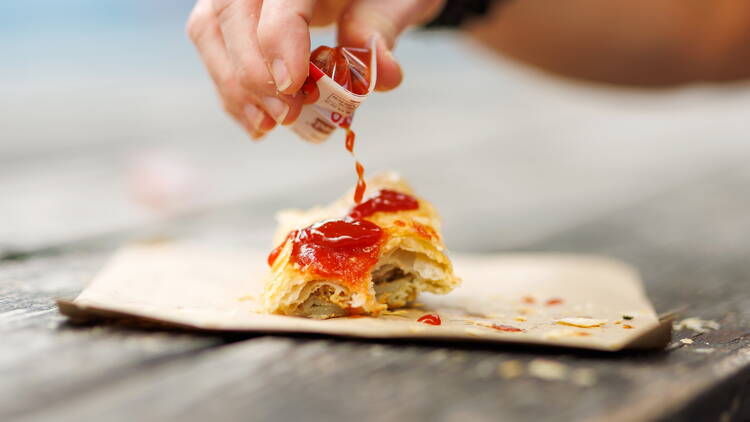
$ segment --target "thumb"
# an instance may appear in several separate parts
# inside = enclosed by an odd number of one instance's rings
[[[375,35],[378,64],[378,77],[376,89],[383,91],[392,89],[398,86],[402,79],[402,71],[392,52],[397,38],[404,30],[410,26],[424,22],[434,16],[443,4],[443,0],[353,0],[340,16],[338,23],[338,37],[339,45],[350,46],[366,46],[369,39]]]

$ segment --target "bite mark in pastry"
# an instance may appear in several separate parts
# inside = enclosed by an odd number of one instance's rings
[[[367,182],[366,200],[355,206],[349,194],[327,207],[301,211],[287,211],[280,214],[276,240],[278,245],[269,256],[271,271],[264,293],[264,304],[267,312],[315,318],[327,318],[350,315],[376,315],[387,309],[402,307],[415,300],[418,293],[424,291],[441,294],[450,292],[460,281],[453,273],[451,262],[445,254],[441,238],[439,217],[430,203],[414,196],[411,188],[396,174],[391,172],[377,175]]]

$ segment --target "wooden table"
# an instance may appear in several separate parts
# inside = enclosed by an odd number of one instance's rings
[[[254,146],[220,114],[209,84],[181,35],[170,26],[155,38],[168,47],[129,53],[127,68],[113,59],[94,71],[85,66],[26,82],[22,76],[5,80],[11,95],[0,98],[4,111],[0,123],[0,375],[0,420],[261,420],[604,421],[703,420],[746,421],[750,418],[750,142],[750,86],[696,87],[653,93],[604,89],[552,80],[493,58],[448,34],[411,35],[399,47],[408,76],[403,89],[370,99],[358,115],[359,155],[369,169],[394,168],[404,172],[422,195],[433,200],[445,218],[447,245],[457,251],[556,251],[597,253],[624,259],[640,268],[658,312],[682,308],[682,316],[716,320],[722,328],[705,333],[678,330],[668,351],[607,354],[540,349],[346,340],[303,336],[228,337],[127,329],[115,326],[71,326],[55,311],[54,298],[75,296],[117,246],[134,239],[163,235],[209,243],[269,247],[275,209],[291,206],[304,207],[336,196],[353,182],[351,163],[338,139],[323,146],[303,145],[285,130]],[[140,156],[185,171],[199,186],[173,216],[155,215],[131,199],[126,190]],[[559,371],[548,377],[532,368],[552,364]],[[123,46],[142,45],[135,34],[118,41]]]

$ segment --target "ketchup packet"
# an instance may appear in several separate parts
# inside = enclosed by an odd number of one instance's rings
[[[310,60],[308,80],[305,84],[314,83],[320,93],[315,103],[304,105],[298,118],[290,128],[306,141],[317,143],[324,142],[337,127],[349,127],[354,112],[374,88],[377,80],[377,63],[374,40],[368,48],[331,47],[321,46],[312,52]]]

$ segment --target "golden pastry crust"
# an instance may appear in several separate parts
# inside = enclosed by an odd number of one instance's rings
[[[318,318],[358,314],[376,315],[389,308],[404,306],[415,299],[416,295],[422,291],[440,294],[446,294],[459,284],[460,280],[453,274],[452,264],[445,254],[440,232],[440,220],[433,206],[427,201],[415,196],[410,186],[395,172],[385,172],[368,179],[365,200],[384,188],[413,196],[419,201],[418,209],[389,212],[377,212],[364,218],[380,227],[384,233],[377,262],[370,273],[358,280],[330,279],[298,266],[292,259],[293,243],[288,235],[291,231],[304,228],[322,220],[345,217],[354,205],[350,192],[327,207],[317,207],[307,211],[294,210],[281,212],[278,216],[279,224],[274,240],[280,248],[277,257],[273,260],[263,299],[267,312]]]

